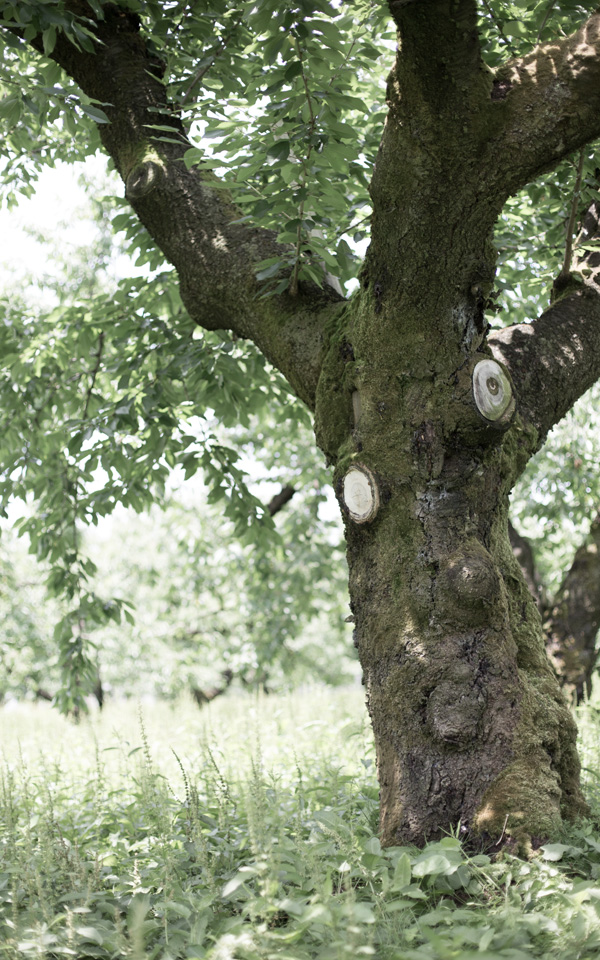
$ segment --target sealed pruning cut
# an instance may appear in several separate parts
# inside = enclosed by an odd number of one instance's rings
[[[351,467],[344,477],[343,486],[343,500],[351,519],[358,523],[365,523],[374,519],[379,509],[379,495],[377,486],[374,476],[368,468],[362,465],[356,465]]]
[[[473,374],[473,394],[478,411],[488,420],[493,422],[508,421],[514,411],[515,405],[510,381],[501,366],[493,360],[485,359],[476,364]]]

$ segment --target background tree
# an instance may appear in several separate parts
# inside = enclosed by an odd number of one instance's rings
[[[80,353],[62,352],[59,338],[47,378],[27,387],[44,417],[49,390],[72,382],[73,409],[79,409],[66,458],[59,440],[25,465],[62,476],[60,492],[84,518],[122,498],[134,504],[152,482],[161,484],[165,459],[206,468],[215,488],[229,488],[229,509],[249,524],[238,494],[241,479],[228,451],[207,437],[200,453],[180,430],[173,387],[180,406],[209,400],[218,415],[216,390],[202,386],[207,367],[218,356],[228,416],[241,412],[262,384],[286,403],[280,379],[275,386],[248,340],[276,367],[314,415],[317,442],[334,468],[334,484],[345,517],[352,608],[378,754],[383,841],[422,840],[456,824],[498,842],[541,836],[582,811],[574,726],[545,654],[540,616],[508,544],[508,493],[549,430],[600,374],[600,341],[591,232],[580,250],[577,279],[569,240],[553,305],[535,322],[489,332],[485,317],[495,273],[494,226],[510,197],[600,134],[598,15],[568,4],[514,8],[466,0],[392,3],[389,11],[356,2],[350,15],[319,1],[281,9],[269,1],[248,6],[74,2],[2,4],[11,82],[23,92],[4,107],[13,121],[14,158],[27,156],[34,165],[57,154],[56,139],[40,150],[40,134],[58,124],[59,138],[78,112],[73,150],[92,151],[88,120],[98,120],[101,140],[126,185],[126,197],[158,249],[178,269],[179,295],[171,273],[160,279],[174,324],[144,322],[144,284],[136,282],[112,298],[102,315],[83,304],[70,326],[80,334]],[[64,579],[75,603],[62,640],[82,676],[85,670],[80,623],[97,617],[98,603],[80,587],[90,571],[80,557],[74,520]],[[371,185],[371,242],[355,295],[346,302],[326,280],[327,269],[346,279],[353,266],[346,245],[333,239],[366,210],[370,160],[381,137]],[[401,41],[388,84],[388,121],[361,96],[393,21]],[[91,476],[98,461],[112,476],[112,490],[81,497],[80,470]],[[114,394],[100,412],[93,391],[103,363],[114,376]],[[222,140],[219,158],[190,143],[216,133]],[[126,393],[131,369],[148,371],[144,392]],[[146,237],[131,227],[152,270],[161,265]],[[187,316],[206,330],[232,333],[194,340]],[[86,442],[105,429],[105,459]],[[33,122],[19,120],[28,98],[39,113]],[[15,440],[12,478],[23,461],[22,442]],[[170,362],[162,363],[157,344],[170,339]]]
[[[598,548],[598,525],[600,441],[597,429],[598,386],[596,385],[553,431],[546,445],[530,463],[514,492],[511,510],[516,522],[527,536],[523,537],[512,526],[510,539],[541,612],[548,651],[565,691],[577,702],[590,692],[598,654],[596,643],[600,622],[600,556]]]

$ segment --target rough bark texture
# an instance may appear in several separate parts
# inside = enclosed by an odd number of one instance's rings
[[[600,373],[600,301],[591,286],[570,291],[534,324],[501,332],[487,342],[484,309],[494,275],[493,225],[509,193],[600,132],[598,14],[574,37],[538,48],[529,58],[508,64],[495,77],[480,61],[475,0],[392,0],[389,7],[399,29],[400,49],[388,83],[389,113],[372,182],[372,240],[355,297],[343,304],[332,291],[261,301],[253,298],[253,263],[276,250],[272,235],[234,223],[238,212],[208,174],[186,170],[180,159],[187,145],[177,117],[170,111],[134,18],[114,7],[97,29],[103,45],[94,56],[79,51],[61,37],[53,55],[90,96],[112,104],[102,140],[123,176],[133,208],[180,275],[183,298],[192,316],[205,327],[225,327],[255,341],[315,412],[316,439],[334,467],[334,482],[346,520],[351,599],[376,743],[381,791],[381,831],[384,844],[430,839],[457,824],[494,842],[545,836],[586,808],[579,790],[574,724],[545,653],[540,615],[510,547],[507,530],[508,495],[516,478],[551,426]],[[515,401],[494,423],[482,415],[474,400],[473,373],[478,363],[496,358],[505,365],[498,374]],[[344,498],[344,478],[350,465],[362,466],[378,495],[379,509],[369,523],[351,520]],[[182,143],[151,144],[145,123],[170,122]],[[492,400],[499,392],[498,378],[488,376],[485,385]]]
[[[575,816],[585,808],[579,790],[574,726],[545,653],[540,617],[510,547],[507,534],[507,494],[546,431],[600,372],[600,340],[590,324],[599,305],[594,292],[578,292],[526,331],[489,344],[512,376],[518,411],[511,421],[494,425],[482,419],[473,402],[471,377],[476,361],[490,355],[483,323],[483,302],[495,273],[490,231],[514,180],[514,167],[504,170],[505,155],[489,147],[515,135],[510,114],[494,96],[494,82],[479,62],[474,3],[430,3],[393,6],[402,47],[388,85],[390,111],[372,184],[374,210],[372,242],[362,276],[362,287],[331,341],[317,392],[317,437],[336,466],[337,489],[343,506],[343,478],[350,463],[362,463],[377,479],[382,506],[370,525],[346,520],[352,606],[377,748],[381,793],[381,825],[384,842],[420,841],[455,823],[492,839],[549,834],[563,817]],[[548,400],[538,385],[551,375]],[[554,130],[556,151],[560,152],[561,132]]]

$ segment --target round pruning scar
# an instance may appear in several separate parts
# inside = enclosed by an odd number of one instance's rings
[[[158,163],[152,160],[149,160],[136,166],[129,174],[126,181],[126,196],[131,200],[139,199],[147,195],[158,185],[162,178],[163,174],[163,167]]]
[[[343,481],[343,499],[351,519],[358,523],[365,523],[373,520],[379,510],[379,495],[376,481],[370,470],[362,465],[353,465],[346,474]]]
[[[508,377],[504,370],[495,360],[485,359],[476,364],[472,378],[474,399],[478,410],[485,419],[492,422],[509,419],[514,409],[514,401],[512,388]]]

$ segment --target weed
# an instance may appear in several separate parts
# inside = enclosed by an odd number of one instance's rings
[[[600,954],[600,778],[600,714],[590,705],[579,709],[585,777],[594,816],[542,846],[535,859],[526,863],[507,856],[494,862],[487,854],[470,854],[461,843],[459,830],[422,850],[409,847],[382,849],[376,835],[377,787],[371,762],[373,750],[359,691],[317,691],[292,698],[238,699],[210,706],[201,737],[198,713],[185,703],[173,710],[160,704],[136,718],[131,706],[107,708],[106,715],[74,726],[39,704],[0,713],[6,747],[0,781],[0,960],[25,958],[91,960],[347,960],[365,957],[381,960],[525,960],[550,954],[560,960],[591,960]]]

